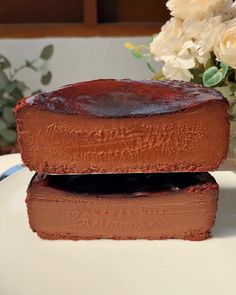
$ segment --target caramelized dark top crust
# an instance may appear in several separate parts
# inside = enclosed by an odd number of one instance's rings
[[[36,186],[40,185],[60,189],[72,193],[97,196],[95,195],[111,195],[128,194],[131,196],[146,195],[157,192],[174,192],[201,185],[203,189],[209,185],[215,188],[217,185],[213,177],[208,173],[172,173],[142,174],[136,173],[138,174],[102,174],[80,175],[53,175],[35,174],[31,182],[30,186]]]
[[[136,117],[149,116],[175,112],[181,111],[212,101],[220,101],[224,104],[227,104],[227,101],[218,91],[195,84],[178,81],[155,81],[151,80],[135,81],[126,79],[122,80],[104,79],[84,82],[68,85],[53,91],[39,94],[20,100],[16,108],[16,112],[27,106],[33,106],[38,107],[44,110],[68,114],[78,114],[83,116],[108,118],[113,117]]]

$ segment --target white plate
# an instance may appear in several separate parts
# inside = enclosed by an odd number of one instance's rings
[[[193,242],[177,240],[159,241],[114,241],[110,240],[90,241],[47,241],[39,239],[29,228],[24,200],[26,188],[32,175],[28,170],[24,169],[0,183],[0,295],[7,295],[134,295],[173,295],[210,295],[235,294],[236,286],[236,175],[230,172],[217,172],[213,174],[220,185],[221,191],[217,220],[212,239],[201,242]]]
[[[19,153],[14,153],[16,154],[12,154],[4,155],[0,156],[0,174],[4,172],[6,170],[12,166],[16,165],[17,164],[21,164],[22,162],[21,158]]]

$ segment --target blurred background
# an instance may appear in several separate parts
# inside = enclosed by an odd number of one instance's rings
[[[151,78],[150,72],[144,64],[143,60],[138,61],[133,58],[124,46],[127,41],[137,44],[149,44],[152,35],[158,32],[163,23],[169,18],[169,13],[165,5],[166,1],[160,0],[56,0],[43,0],[39,1],[33,0],[10,0],[2,2],[0,13],[0,155],[17,151],[15,124],[13,109],[17,100],[23,96],[27,96],[40,91],[49,90],[70,83],[86,80],[105,78],[129,78],[136,79]]]

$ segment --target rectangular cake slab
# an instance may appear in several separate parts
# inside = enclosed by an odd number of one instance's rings
[[[16,107],[16,112],[19,146],[24,164],[31,169],[41,173],[54,174],[118,173],[192,172],[202,172],[216,170],[227,155],[229,134],[228,105],[227,101],[215,90],[188,83],[164,81],[98,80],[97,81],[83,82],[67,86],[55,91],[40,94],[33,97],[21,100]]]
[[[28,188],[26,201],[28,210],[29,221],[31,229],[38,234],[41,238],[50,240],[61,239],[79,240],[84,239],[120,239],[124,240],[131,239],[171,239],[202,240],[207,239],[214,224],[217,207],[218,191],[218,186],[212,176],[207,173],[172,173],[170,174],[141,174],[58,176],[35,175]]]

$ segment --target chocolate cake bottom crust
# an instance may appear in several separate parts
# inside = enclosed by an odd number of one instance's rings
[[[119,240],[138,239],[170,239],[203,240],[209,238],[211,229],[214,225],[217,207],[218,191],[218,186],[213,177],[207,173],[172,173],[168,174],[138,174],[62,176],[42,175],[35,174],[28,188],[26,201],[31,229],[44,239],[54,240],[59,239],[79,240],[100,239],[115,239]]]

